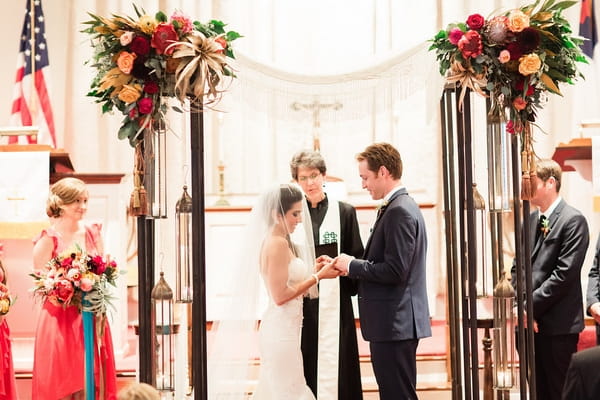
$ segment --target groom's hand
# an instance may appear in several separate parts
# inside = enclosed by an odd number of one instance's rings
[[[335,259],[334,268],[339,271],[342,276],[347,276],[348,274],[348,270],[350,262],[355,258],[346,254],[342,253]]]

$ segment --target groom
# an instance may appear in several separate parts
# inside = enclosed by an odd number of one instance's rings
[[[432,336],[426,288],[426,258],[427,242],[425,224],[419,207],[401,184],[402,164],[399,152],[388,143],[378,143],[369,146],[356,157],[363,188],[367,189],[374,200],[384,199],[367,243],[363,259],[357,259],[344,253],[337,257],[335,266],[342,274],[358,281],[358,299],[361,328],[364,339],[370,342],[371,358],[381,400],[416,399],[416,350],[420,338]]]

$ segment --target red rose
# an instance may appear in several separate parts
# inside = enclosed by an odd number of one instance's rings
[[[71,299],[74,293],[72,283],[65,279],[57,280],[56,284],[55,295],[64,303],[68,303]]]
[[[142,36],[136,36],[131,43],[129,47],[132,52],[140,56],[144,56],[148,54],[150,50],[150,45],[149,41],[146,37]]]
[[[484,17],[479,14],[473,14],[468,17],[467,22],[466,22],[470,29],[474,30],[478,30],[482,28],[485,22],[485,21]]]
[[[481,54],[483,49],[481,38],[478,32],[473,30],[468,30],[458,42],[458,47],[461,51],[462,54],[465,59],[470,57],[474,58]]]
[[[515,132],[514,128],[514,124],[512,120],[509,120],[506,124],[506,131],[511,134],[514,134]]]
[[[145,97],[138,101],[138,109],[141,114],[149,114],[152,112],[153,108],[153,102],[151,98]]]
[[[106,264],[102,258],[101,256],[94,256],[91,261],[91,262],[93,266],[92,270],[95,274],[99,275],[103,274],[106,269]]]
[[[523,54],[523,53],[519,45],[515,42],[510,42],[506,47],[506,48],[510,53],[510,59],[511,61],[518,60]]]
[[[156,28],[154,32],[151,40],[151,44],[153,48],[155,48],[158,54],[163,54],[172,55],[174,48],[172,47],[167,50],[167,47],[179,39],[173,25],[165,23],[160,23]]]
[[[524,91],[525,83],[524,79],[520,79],[516,81],[515,85],[515,89],[520,92],[522,93]],[[527,90],[525,94],[526,96],[530,96],[534,94],[534,87],[530,85],[527,85]]]
[[[159,88],[157,82],[153,81],[146,81],[144,85],[143,90],[144,92],[150,94],[154,94],[158,92]]]

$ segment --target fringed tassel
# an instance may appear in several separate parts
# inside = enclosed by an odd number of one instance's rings
[[[146,191],[143,185],[144,165],[142,144],[141,142],[136,145],[135,151],[134,168],[133,176],[134,188],[130,197],[130,214],[133,216],[143,216],[148,214],[148,204]]]
[[[531,140],[531,126],[529,122],[526,122],[524,127],[523,138],[523,150],[521,154],[521,167],[522,171],[521,192],[521,200],[531,200],[535,195],[537,188],[536,179],[537,175],[536,170],[536,166]]]

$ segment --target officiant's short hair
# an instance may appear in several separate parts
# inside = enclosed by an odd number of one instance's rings
[[[321,174],[325,175],[326,171],[326,164],[324,159],[320,153],[315,151],[307,150],[302,150],[295,154],[292,158],[290,165],[291,174],[293,179],[297,181],[298,179],[298,168],[302,167],[307,168],[315,168],[319,170]]]
[[[70,177],[66,178],[62,178],[51,186],[50,193],[47,202],[46,212],[49,217],[58,217],[62,214],[62,206],[74,203],[81,195],[87,192],[86,184],[81,179]]]

